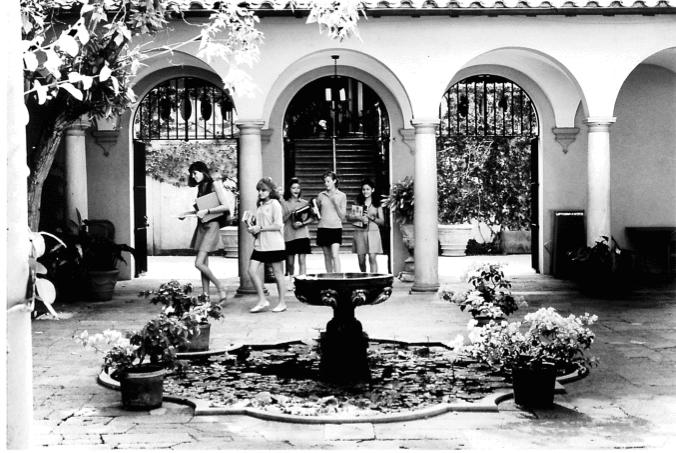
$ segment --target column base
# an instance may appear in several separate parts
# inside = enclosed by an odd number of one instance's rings
[[[440,285],[437,283],[424,283],[420,284],[415,282],[411,288],[410,293],[436,292],[438,291]]]

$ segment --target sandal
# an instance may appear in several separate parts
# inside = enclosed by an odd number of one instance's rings
[[[266,310],[270,305],[268,301],[267,300],[263,303],[260,303],[256,305],[256,306],[249,310],[251,314],[252,313],[257,313]]]

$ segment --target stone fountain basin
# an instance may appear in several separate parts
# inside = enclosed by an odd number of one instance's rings
[[[295,294],[299,301],[311,305],[322,305],[336,308],[338,304],[347,304],[353,307],[378,304],[387,300],[391,295],[394,276],[390,274],[352,273],[321,273],[301,275],[294,277]]]

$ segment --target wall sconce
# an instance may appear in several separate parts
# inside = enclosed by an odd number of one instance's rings
[[[120,116],[114,114],[109,117],[98,116],[94,118],[94,123],[95,127],[92,133],[92,135],[95,141],[101,148],[103,150],[104,156],[108,156],[110,147],[117,142],[120,126]]]

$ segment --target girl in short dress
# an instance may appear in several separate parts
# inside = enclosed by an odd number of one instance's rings
[[[312,216],[307,216],[307,219],[300,221],[294,218],[293,214],[296,210],[309,206],[309,202],[301,198],[301,187],[299,179],[294,177],[290,179],[285,190],[282,203],[284,226],[284,236],[286,252],[286,275],[293,276],[295,268],[295,257],[298,256],[299,272],[301,275],[306,274],[306,255],[311,253],[310,235],[307,225],[313,221]]]
[[[380,231],[379,227],[384,224],[384,216],[382,207],[378,198],[375,192],[375,186],[373,182],[369,180],[363,180],[361,184],[361,192],[357,197],[357,205],[363,207],[363,215],[357,218],[348,214],[348,220],[358,221],[362,222],[364,228],[355,228],[352,249],[353,253],[357,253],[359,265],[361,272],[366,272],[366,254],[369,258],[370,273],[378,273],[377,259],[377,254],[383,253]]]
[[[248,271],[250,277],[258,294],[258,302],[249,312],[256,313],[269,309],[270,302],[265,298],[263,283],[261,276],[261,269],[266,262],[272,265],[278,291],[278,302],[272,312],[281,312],[287,309],[284,299],[285,293],[285,287],[283,265],[286,255],[283,231],[283,220],[282,207],[279,201],[279,196],[274,183],[270,178],[263,178],[257,184],[258,198],[255,216],[255,224],[246,229],[254,236],[254,249],[251,256]]]
[[[209,283],[213,282],[219,293],[219,301],[224,302],[227,296],[225,287],[214,275],[208,266],[209,253],[223,248],[220,233],[219,217],[206,222],[202,220],[208,214],[221,213],[225,216],[227,211],[232,212],[233,207],[226,204],[228,199],[222,184],[219,180],[215,182],[211,175],[205,162],[197,161],[191,164],[188,169],[189,175],[188,184],[192,187],[197,186],[197,194],[198,198],[213,192],[217,194],[220,205],[213,208],[199,210],[195,204],[194,208],[198,221],[191,242],[190,247],[197,252],[195,267],[200,271],[203,290],[203,294],[209,297]]]

